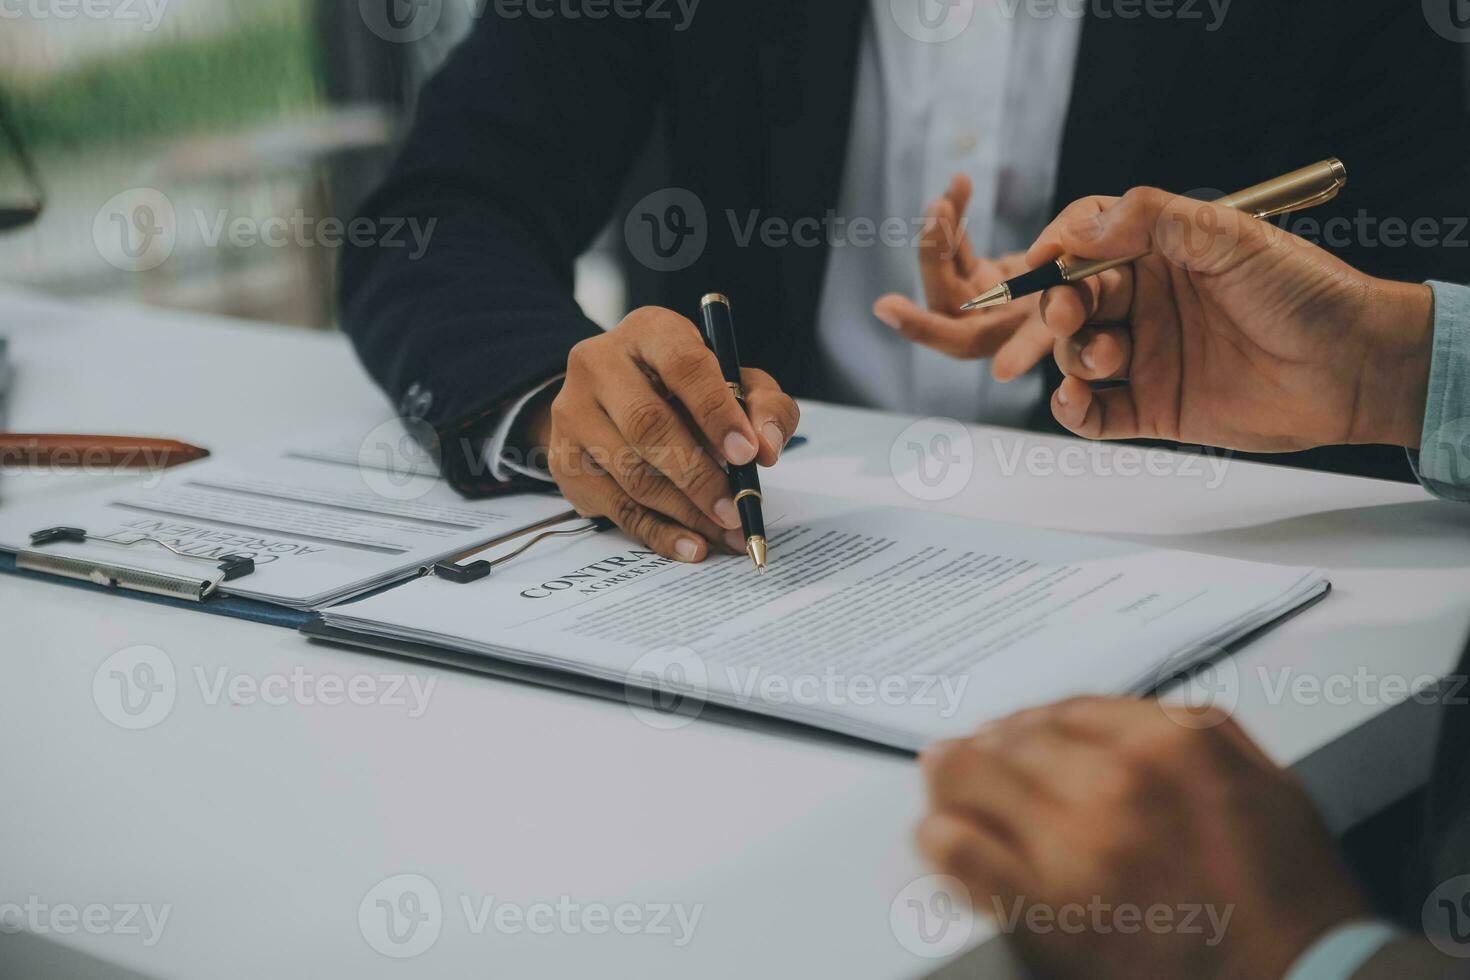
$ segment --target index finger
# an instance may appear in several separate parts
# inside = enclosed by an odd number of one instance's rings
[[[1063,239],[1074,239],[1079,231],[1083,234],[1096,223],[1102,212],[1117,202],[1120,198],[1107,196],[1091,196],[1076,200],[1063,209],[1043,230],[1027,252],[1025,257],[1028,268],[1036,268],[1053,260],[1068,250]]]
[[[932,203],[926,211],[925,222],[920,238],[919,267],[925,294],[931,306],[946,307],[952,302],[955,291],[964,292],[964,281],[975,272],[977,265],[964,225],[964,216],[971,193],[971,183],[967,176],[960,174],[955,176],[944,196]]]
[[[738,465],[747,463],[756,457],[758,449],[754,428],[725,380],[716,357],[706,346],[697,327],[685,318],[675,315],[670,317],[665,326],[639,344],[638,357],[656,373],[670,393],[682,404],[711,446],[719,447],[727,461]]]

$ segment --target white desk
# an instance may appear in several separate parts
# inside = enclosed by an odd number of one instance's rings
[[[757,733],[703,721],[675,731],[653,730],[620,705],[309,645],[288,631],[7,577],[0,578],[1,781],[0,902],[172,906],[161,940],[149,949],[136,934],[0,934],[0,975],[200,977],[786,977],[898,978],[930,974],[937,964],[905,950],[890,924],[890,905],[924,871],[909,845],[921,791],[912,761],[865,747]],[[1233,556],[1327,566],[1335,591],[1237,656],[1238,716],[1274,757],[1295,766],[1338,828],[1376,811],[1424,779],[1434,713],[1416,702],[1270,703],[1284,665],[1309,674],[1439,675],[1451,668],[1470,622],[1470,510],[1433,501],[1417,488],[1235,462],[1214,490],[1203,476],[1067,476],[1008,469],[1013,447],[1055,453],[1074,443],[974,428],[974,472],[964,492],[931,506],[957,513],[1070,528]],[[0,330],[10,335],[19,380],[11,415],[15,429],[116,430],[176,436],[222,451],[304,428],[348,422],[367,430],[389,414],[341,338],[129,308],[72,308],[0,293]],[[915,504],[893,473],[889,452],[906,419],[809,404],[804,427],[813,444],[789,455],[767,485],[817,488],[886,503]],[[344,676],[408,670],[437,682],[428,711],[414,720],[398,707],[206,703],[193,673],[289,674],[296,667]],[[666,935],[476,933],[459,905],[489,896],[516,903],[703,903],[694,940],[681,949]],[[101,715],[92,698],[93,673],[115,651],[141,643],[164,649],[179,671],[174,711],[156,728],[124,732]],[[377,882],[402,872],[426,875],[444,900],[443,930],[431,949],[414,959],[389,959],[371,948],[358,927],[358,905]],[[90,478],[7,475],[0,484],[5,501],[74,490]],[[977,926],[977,943],[954,974],[1004,973],[1005,948]]]

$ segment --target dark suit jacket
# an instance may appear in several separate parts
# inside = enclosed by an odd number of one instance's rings
[[[742,355],[798,396],[822,397],[825,380],[813,355],[814,318],[826,261],[826,246],[741,244],[726,215],[818,220],[837,205],[866,0],[704,0],[686,31],[667,19],[499,19],[492,3],[465,44],[423,94],[414,126],[388,181],[362,208],[368,218],[438,220],[425,256],[406,248],[354,247],[343,252],[342,320],[370,372],[406,414],[424,418],[444,440],[445,470],[465,492],[497,490],[470,446],[511,397],[562,369],[570,346],[597,331],[572,300],[573,261],[608,223],[630,165],[657,125],[663,130],[672,185],[694,191],[708,216],[708,242],[698,262],[661,278],[663,305],[692,314],[701,294],[716,288],[741,304]],[[1317,221],[1366,213],[1373,233],[1334,251],[1364,270],[1390,278],[1470,280],[1465,247],[1391,247],[1377,238],[1384,219],[1438,218],[1441,235],[1470,198],[1463,157],[1469,131],[1460,93],[1462,49],[1429,30],[1418,4],[1397,0],[1235,0],[1217,31],[1205,20],[1087,17],[1054,194],[1057,203],[1146,183],[1182,192],[1200,188],[1233,189],[1333,154],[1349,166],[1349,189],[1338,202],[1310,213]],[[1405,474],[1401,451],[1353,450],[1343,467],[1385,475]]]

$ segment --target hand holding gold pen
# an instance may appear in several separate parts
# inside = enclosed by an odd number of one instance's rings
[[[1428,285],[1378,279],[1358,271],[1320,246],[1253,217],[1327,199],[1343,185],[1342,165],[1329,160],[1317,177],[1296,180],[1295,193],[1275,200],[1193,201],[1155,188],[1135,188],[1120,198],[1084,197],[1064,208],[1027,251],[1028,266],[1077,275],[1069,256],[1083,256],[1110,271],[1048,289],[1039,314],[1063,378],[1050,399],[1058,423],[1078,435],[1096,439],[1155,439],[1255,452],[1284,452],[1324,445],[1379,444],[1418,447],[1426,417],[1430,357],[1435,337],[1433,293]]]
[[[1214,202],[1260,219],[1305,209],[1334,199],[1346,184],[1346,167],[1337,157],[1326,160],[1224,197]],[[962,305],[961,310],[983,309],[1003,305],[1050,288],[1079,281],[1136,261],[1150,253],[1145,253],[1104,260],[1087,260],[1064,254],[1051,263],[1000,283]]]

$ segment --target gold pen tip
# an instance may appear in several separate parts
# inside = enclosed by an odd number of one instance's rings
[[[747,551],[757,570],[763,572],[767,564],[767,543],[765,538],[760,536],[753,536],[747,539]]]
[[[962,305],[960,309],[964,311],[989,308],[1006,304],[1010,302],[1010,292],[1008,287],[1004,282],[982,293],[978,296]]]

